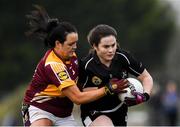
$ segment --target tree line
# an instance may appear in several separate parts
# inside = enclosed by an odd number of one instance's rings
[[[163,62],[167,48],[170,44],[170,40],[175,28],[175,23],[171,9],[167,4],[163,4],[158,0],[135,0],[137,1],[129,0],[82,0],[40,0],[22,1],[18,0],[14,1],[0,0],[0,12],[1,16],[0,25],[0,40],[1,44],[0,49],[1,50],[0,57],[1,58],[0,63],[0,93],[4,94],[10,91],[20,84],[29,82],[39,59],[40,59],[46,50],[42,41],[31,38],[27,38],[24,33],[28,28],[26,23],[25,15],[33,9],[32,5],[37,4],[45,7],[51,18],[56,17],[63,21],[69,21],[77,27],[79,35],[79,39],[77,53],[80,58],[87,54],[90,47],[86,38],[89,30],[97,24],[107,24],[116,28],[118,35],[118,42],[122,48],[130,51],[142,61],[150,71],[155,72],[164,69]]]

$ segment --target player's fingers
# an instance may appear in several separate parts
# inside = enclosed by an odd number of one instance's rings
[[[121,84],[122,85],[127,85],[129,81],[125,79],[124,79]]]
[[[123,85],[125,86],[119,86],[119,89],[124,89],[128,87],[128,85]]]

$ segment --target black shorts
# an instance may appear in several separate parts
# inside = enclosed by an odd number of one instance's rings
[[[87,120],[86,118],[87,118],[91,121],[93,121],[98,117],[101,115],[105,115],[109,117],[112,121],[115,127],[116,126],[127,126],[127,113],[128,109],[126,105],[123,104],[117,111],[108,113],[94,113],[94,111],[90,111],[87,113],[83,113],[83,111],[81,111],[81,117],[83,125],[86,126],[86,124],[85,124]]]

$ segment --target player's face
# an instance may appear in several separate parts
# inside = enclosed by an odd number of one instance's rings
[[[59,44],[55,46],[58,47],[58,54],[61,58],[66,59],[68,59],[72,57],[77,47],[78,35],[77,33],[71,32],[73,33],[69,33],[66,37],[66,39],[64,43],[63,44],[59,43],[57,43]]]
[[[101,62],[110,62],[113,58],[115,54],[117,48],[117,44],[116,39],[114,36],[110,35],[111,36],[104,37],[101,39],[99,45],[96,47],[95,45],[94,47],[96,51],[99,58],[100,58]]]

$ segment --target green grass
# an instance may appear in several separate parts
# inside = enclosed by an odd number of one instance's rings
[[[1,106],[0,115],[0,125],[2,125],[2,121],[6,115],[7,114],[11,113],[11,115],[12,115],[17,119],[17,123],[22,124],[21,111],[21,104],[23,97],[25,89],[25,85],[20,85],[19,87],[10,94],[6,96],[1,100],[0,101],[0,108]]]

